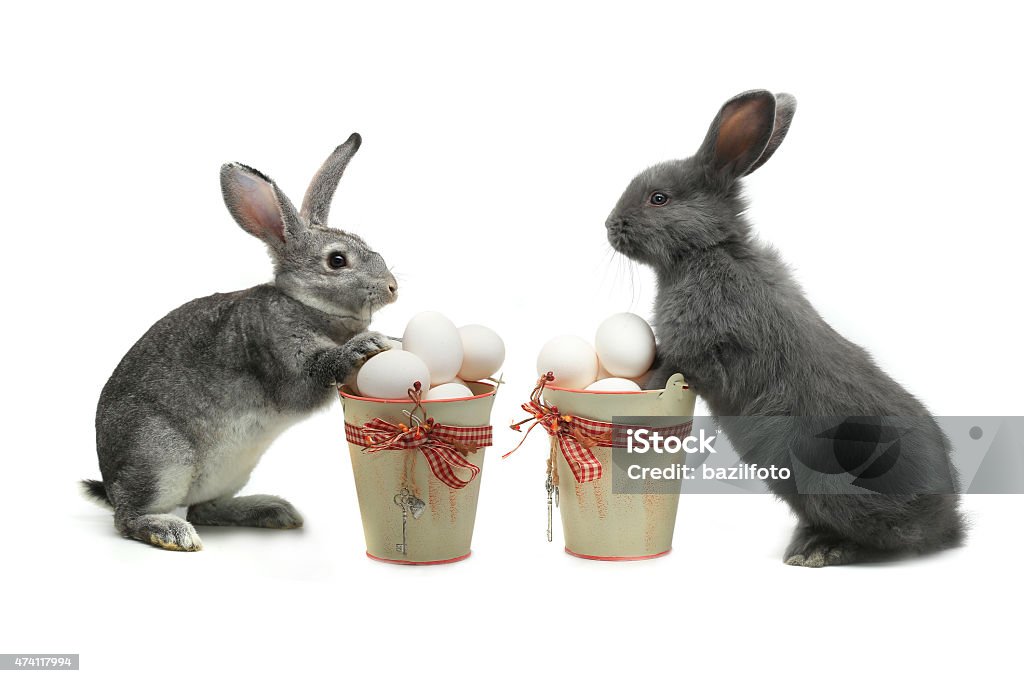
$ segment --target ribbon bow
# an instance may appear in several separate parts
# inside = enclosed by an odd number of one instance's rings
[[[554,373],[548,372],[541,376],[528,401],[521,407],[532,416],[510,426],[514,431],[520,431],[523,424],[533,422],[526,431],[518,445],[501,457],[506,458],[520,447],[535,427],[539,425],[552,436],[556,438],[563,454],[577,482],[584,483],[600,479],[603,474],[603,468],[600,462],[590,449],[596,447],[609,447],[613,445],[611,424],[568,415],[561,414],[556,406],[548,406],[543,402],[542,395],[545,384],[554,381]]]
[[[433,474],[452,489],[463,489],[479,474],[480,468],[463,457],[493,443],[491,425],[472,427],[463,427],[440,424],[427,416],[420,401],[420,383],[416,382],[408,394],[415,404],[414,410],[408,413],[412,426],[403,423],[395,424],[379,418],[374,418],[360,426],[345,422],[346,438],[349,443],[363,446],[363,452],[374,453],[387,450],[394,451],[418,449],[423,453]],[[469,470],[468,479],[463,479],[456,474],[455,469]],[[414,414],[418,408],[426,419],[417,418]]]

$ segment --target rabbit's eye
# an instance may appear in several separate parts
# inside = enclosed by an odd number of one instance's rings
[[[665,205],[668,201],[668,197],[665,193],[659,192],[653,192],[649,200],[652,205],[660,206]]]
[[[344,267],[347,265],[347,261],[344,255],[340,252],[332,252],[328,257],[327,262],[330,268],[335,269],[339,269]]]

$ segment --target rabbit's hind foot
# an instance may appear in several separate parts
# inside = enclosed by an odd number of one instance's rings
[[[202,550],[202,542],[192,525],[186,521],[172,514],[144,514],[126,521],[122,526],[122,535],[168,550],[192,552]]]
[[[800,527],[796,531],[791,542],[784,555],[783,559],[786,565],[817,568],[834,565],[856,563],[862,554],[862,548],[854,542],[827,531],[810,527]]]
[[[303,518],[291,503],[279,497],[270,495],[251,495],[236,497],[227,497],[192,505],[188,509],[187,520],[195,525],[221,526],[243,526],[282,529],[295,529],[303,526]]]

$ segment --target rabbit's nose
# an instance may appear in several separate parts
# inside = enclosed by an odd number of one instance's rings
[[[388,290],[391,295],[393,301],[397,296],[398,284],[394,277],[390,276],[387,286]]]

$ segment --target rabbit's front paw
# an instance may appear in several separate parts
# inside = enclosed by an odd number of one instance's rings
[[[391,348],[389,341],[384,335],[376,332],[366,331],[355,336],[340,347],[340,357],[335,372],[335,379],[339,382],[344,382],[353,372],[357,370],[371,357]]]

